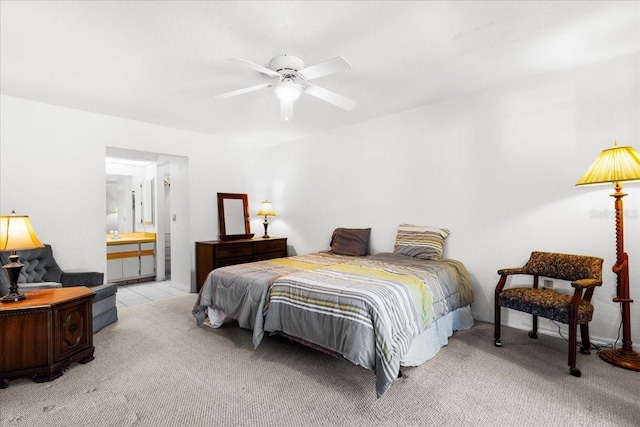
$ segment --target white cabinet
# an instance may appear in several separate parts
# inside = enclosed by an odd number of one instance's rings
[[[144,276],[155,275],[155,243],[141,243],[140,246],[140,275]]]
[[[155,279],[155,242],[146,242],[144,243],[137,243],[117,244],[107,245],[107,282],[131,283]]]
[[[122,266],[123,264],[121,259],[107,259],[107,281],[111,282],[116,281],[122,279],[123,275],[122,270]]]
[[[136,277],[140,275],[139,258],[137,257],[132,257],[128,258],[122,258],[122,278],[127,279]]]

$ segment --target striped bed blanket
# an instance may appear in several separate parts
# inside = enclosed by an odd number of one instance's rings
[[[382,396],[399,374],[401,357],[407,352],[414,338],[429,328],[433,320],[473,302],[470,278],[463,264],[454,260],[426,261],[395,254],[380,254],[286,275],[275,279],[269,290],[264,308],[264,331],[281,332],[289,336],[341,355],[353,363],[375,371],[377,396]]]
[[[301,271],[309,270],[353,260],[353,257],[338,255],[326,252],[317,252],[312,254],[241,264],[219,268],[212,271],[207,277],[201,289],[192,312],[199,325],[205,324],[212,327],[220,327],[225,319],[234,319],[238,321],[240,327],[253,330],[253,343],[255,348],[259,345],[264,335],[263,322],[263,311],[269,289],[273,282],[279,277]]]

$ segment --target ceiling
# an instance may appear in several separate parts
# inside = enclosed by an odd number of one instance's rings
[[[28,2],[0,1],[1,28],[0,49],[0,88],[2,94],[83,110],[219,136],[232,141],[265,144],[272,144],[301,138],[437,102],[443,99],[537,75],[640,51],[640,2],[593,2],[410,1],[229,2],[133,1],[56,1]],[[352,64],[351,70],[315,79],[313,83],[357,101],[357,107],[349,112],[305,94],[295,104],[292,122],[279,120],[279,102],[270,88],[226,99],[214,100],[214,95],[266,82],[264,75],[227,58],[241,58],[267,67],[271,58],[283,54],[298,56],[309,66],[340,55]]]

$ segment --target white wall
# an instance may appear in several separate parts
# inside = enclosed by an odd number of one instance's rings
[[[1,95],[0,100],[0,213],[7,214],[14,210],[18,213],[30,215],[35,231],[43,242],[52,244],[57,261],[63,269],[74,269],[106,271],[105,220],[106,203],[105,152],[107,146],[185,157],[184,167],[171,170],[172,188],[185,188],[183,200],[172,200],[172,210],[178,217],[172,228],[186,233],[186,239],[172,241],[172,254],[177,262],[172,274],[172,282],[185,289],[193,289],[194,241],[216,239],[218,234],[216,192],[242,192],[251,194],[252,188],[264,188],[265,184],[249,185],[253,153],[260,159],[260,149],[235,146],[210,136],[128,120],[64,108]]]
[[[275,235],[287,235],[299,254],[327,248],[334,227],[372,227],[371,252],[392,251],[396,227],[402,222],[450,228],[445,255],[465,262],[474,282],[475,302],[472,309],[477,320],[493,321],[493,293],[499,268],[523,266],[532,250],[540,250],[593,255],[604,258],[604,284],[595,294],[596,315],[591,327],[592,339],[603,341],[615,339],[619,322],[619,306],[610,301],[615,292],[615,276],[610,270],[615,261],[615,223],[611,215],[613,211],[612,187],[573,187],[602,149],[610,147],[614,140],[640,149],[640,59],[634,55],[561,73],[521,81],[361,124],[309,139],[280,145],[270,151],[274,174],[270,196],[278,213],[269,230]],[[631,211],[625,220],[626,248],[630,257],[632,296],[640,302],[640,185],[627,184],[625,206]],[[530,329],[530,316],[505,310],[505,322]],[[640,344],[640,304],[632,308],[634,345]],[[558,328],[541,322],[541,326],[555,332]]]

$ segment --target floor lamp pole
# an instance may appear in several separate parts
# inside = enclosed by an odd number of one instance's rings
[[[628,256],[624,251],[623,208],[622,198],[626,195],[620,191],[623,189],[617,181],[615,184],[615,193],[610,196],[615,197],[616,231],[616,263],[612,269],[617,276],[617,289],[616,296],[613,301],[621,304],[623,335],[622,344],[622,348],[614,349],[607,349],[600,352],[599,356],[602,360],[619,367],[635,371],[640,371],[640,355],[633,350],[631,335],[631,326],[630,305],[633,301],[630,297],[629,284]]]

